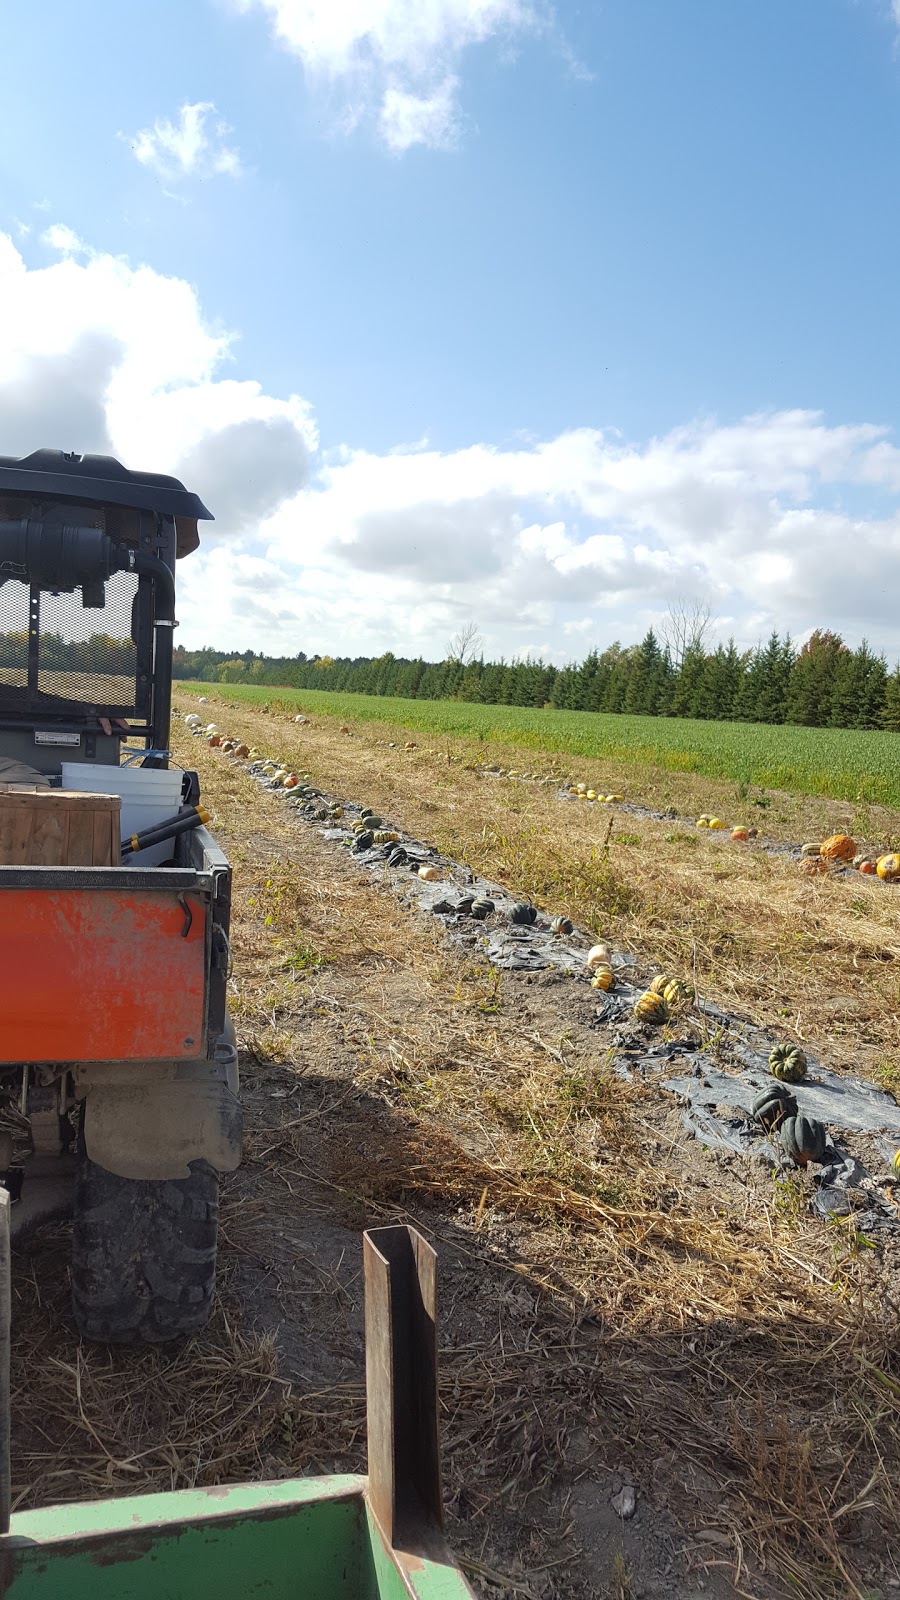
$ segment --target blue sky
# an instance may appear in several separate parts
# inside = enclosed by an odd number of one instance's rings
[[[450,632],[474,617],[492,653],[539,651],[560,661],[611,639],[636,640],[676,596],[699,596],[745,645],[775,626],[801,635],[819,622],[898,654],[900,639],[884,575],[900,555],[896,175],[900,105],[900,7],[889,0],[591,0],[152,0],[140,10],[104,0],[5,0],[0,28],[5,71],[0,144],[0,448],[111,448],[131,464],[183,472],[220,517],[201,558],[183,572],[182,640],[261,648],[441,654]]]

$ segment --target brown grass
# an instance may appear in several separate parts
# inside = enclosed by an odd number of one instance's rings
[[[853,873],[809,879],[794,861],[731,842],[726,835],[698,835],[687,821],[657,821],[558,799],[556,788],[484,777],[470,766],[480,748],[461,740],[440,749],[390,750],[383,726],[356,727],[352,737],[339,735],[333,719],[318,718],[298,729],[285,715],[263,716],[242,706],[228,709],[228,727],[295,765],[332,792],[373,804],[399,825],[484,874],[554,910],[565,910],[580,923],[653,965],[695,969],[706,996],[775,1030],[800,1038],[832,1066],[847,1064],[876,1076],[889,1069],[900,1042],[900,938],[897,931],[898,891]],[[870,807],[863,814],[837,802],[778,796],[774,808],[752,814],[763,833],[777,841],[815,838],[840,829],[898,834],[900,816]],[[655,808],[676,805],[687,819],[716,806],[730,820],[743,820],[750,808],[744,800],[738,812],[733,785],[631,767],[622,793]],[[583,762],[584,778],[603,792],[624,781],[623,769]],[[524,752],[523,771],[536,771],[534,752]],[[546,758],[542,772],[560,772],[556,758]],[[504,764],[515,757],[506,746]]]
[[[221,756],[193,742],[183,752],[197,762],[239,869],[237,1011],[241,1033],[262,1071],[314,1072],[324,1088],[318,1111],[252,1138],[248,1155],[291,1187],[312,1183],[358,1224],[374,1215],[415,1216],[452,1250],[521,1281],[532,1307],[523,1336],[455,1348],[445,1364],[445,1430],[453,1487],[493,1473],[528,1494],[572,1463],[572,1435],[587,1432],[590,1460],[623,1451],[648,1473],[665,1456],[688,1462],[712,1487],[724,1555],[741,1588],[744,1561],[762,1563],[781,1593],[860,1596],[865,1542],[899,1543],[900,1511],[891,1471],[900,1443],[891,1261],[807,1220],[804,1181],[725,1188],[708,1165],[701,1186],[661,1136],[652,1089],[610,1080],[602,1060],[567,1038],[523,1033],[514,986],[477,963],[464,967],[435,931],[414,934],[395,900],[287,819],[280,801],[262,794]],[[897,1042],[896,982],[889,952],[896,901],[878,886],[832,879],[811,883],[778,858],[677,838],[678,824],[613,818],[611,849],[602,848],[608,816],[558,802],[550,790],[484,779],[441,751],[388,751],[380,728],[375,742],[238,711],[227,725],[340,794],[371,802],[404,827],[503,882],[608,934],[646,963],[692,965],[708,995],[811,1042],[827,1060],[860,1062],[859,1030],[876,1041],[870,1067]],[[710,1525],[709,1502],[684,1497],[678,1513]],[[330,1396],[325,1409],[345,1439],[346,1396]],[[313,1126],[321,1130],[314,1159],[308,1141]],[[260,1248],[266,1218],[248,1236]],[[854,1009],[828,1010],[844,994]],[[626,829],[640,844],[615,843]]]

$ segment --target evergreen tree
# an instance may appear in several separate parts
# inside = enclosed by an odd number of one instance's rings
[[[887,679],[885,691],[885,698],[881,721],[881,726],[890,731],[900,732],[900,661]]]
[[[864,638],[856,652],[846,651],[839,657],[831,692],[828,725],[832,727],[876,727],[880,725],[885,703],[887,672],[885,658],[874,656]]]
[[[695,717],[698,713],[697,709],[700,687],[706,668],[706,655],[702,645],[690,645],[685,652],[674,688],[673,705],[674,715],[681,717]]]
[[[774,630],[764,650],[760,654],[757,669],[757,681],[752,720],[780,724],[785,721],[791,672],[793,664],[793,649],[789,636],[782,641]]]
[[[624,710],[630,714],[653,714],[657,691],[661,653],[657,640],[651,627],[633,659],[624,699]]]
[[[825,726],[829,721],[833,688],[841,657],[847,654],[847,648],[840,636],[830,631],[816,629],[795,658],[791,672],[786,709],[786,721],[806,726]]]

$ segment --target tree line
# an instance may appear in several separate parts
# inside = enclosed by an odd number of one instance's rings
[[[558,667],[530,658],[493,662],[458,654],[438,663],[386,654],[376,658],[300,654],[291,658],[178,647],[174,663],[175,677],[209,682],[242,683],[402,697],[588,711],[845,728],[880,728],[900,732],[900,663],[890,671],[884,655],[872,652],[865,640],[854,650],[832,631],[818,630],[799,648],[776,633],[752,650],[739,652],[733,640],[709,650],[702,638],[688,638],[678,660],[651,629],[639,645],[624,647],[616,642],[603,651],[592,650],[581,663]]]

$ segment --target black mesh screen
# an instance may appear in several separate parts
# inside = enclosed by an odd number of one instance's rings
[[[29,589],[26,584],[10,579],[0,585],[0,703],[22,705],[27,702],[28,670]]]
[[[32,592],[38,608],[31,637],[29,633],[30,590],[13,580],[0,586],[0,710],[95,710],[102,714],[134,715],[146,711],[137,687],[137,653],[133,635],[133,607],[139,583],[137,574],[119,571],[93,598],[104,598],[102,606],[86,605],[82,589],[64,593]]]

